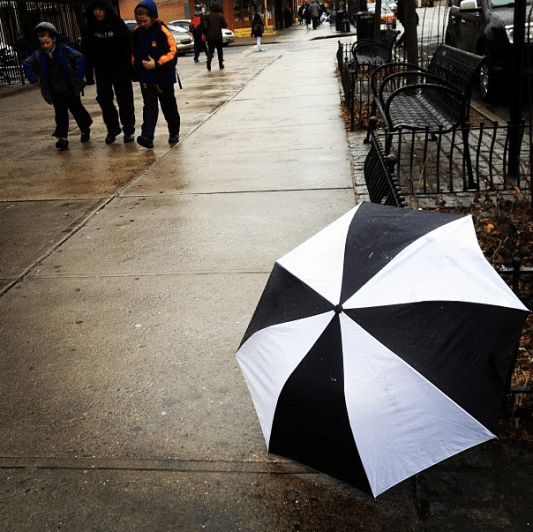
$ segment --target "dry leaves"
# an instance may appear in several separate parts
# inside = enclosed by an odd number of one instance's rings
[[[484,254],[496,269],[511,269],[515,266],[525,269],[533,267],[533,211],[531,201],[523,196],[517,188],[512,196],[497,196],[486,194],[477,194],[469,208],[437,209],[442,211],[472,214],[479,243]],[[501,421],[499,436],[522,440],[533,444],[533,394],[517,394],[509,397],[507,416]],[[518,356],[512,378],[512,386],[533,387],[533,314],[529,314],[519,345]],[[533,273],[519,275],[516,294],[529,309],[533,309]],[[501,273],[502,277],[513,289],[513,275]]]

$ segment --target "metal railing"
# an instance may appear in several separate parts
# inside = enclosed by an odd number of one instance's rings
[[[472,175],[467,172],[467,161],[463,139],[463,131],[458,128],[447,133],[433,134],[428,131],[384,132],[377,133],[390,147],[390,152],[397,160],[396,175],[402,189],[409,195],[433,195],[487,191],[506,191],[518,189],[526,193],[530,190],[531,180],[531,163],[533,159],[532,132],[530,126],[521,125],[520,130],[522,161],[519,174],[515,176],[508,176],[509,141],[512,125],[493,123],[487,124],[482,123],[477,127],[468,126],[468,146],[472,168]]]

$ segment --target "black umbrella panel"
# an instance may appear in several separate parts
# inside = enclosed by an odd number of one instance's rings
[[[277,261],[236,356],[250,391],[269,451],[301,462],[376,496],[399,482],[455,454],[494,437],[500,408],[514,363],[517,345],[528,311],[485,259],[478,245],[472,218],[362,203]]]

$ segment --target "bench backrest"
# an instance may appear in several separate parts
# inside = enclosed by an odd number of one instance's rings
[[[483,61],[483,57],[443,44],[441,44],[437,49],[432,58],[428,67],[428,71],[438,76],[446,81],[449,85],[463,94],[468,94],[474,76]]]
[[[361,63],[366,64],[372,63],[376,66],[382,63],[389,62],[391,61],[393,47],[397,37],[400,32],[396,30],[389,29],[384,32],[381,41],[370,39],[365,39],[355,42],[352,47],[352,55],[356,65]]]
[[[400,32],[399,30],[387,29],[384,33],[382,39],[382,43],[389,48],[392,49],[398,36]]]
[[[382,145],[377,136],[374,130],[371,131],[371,146],[364,163],[364,172],[365,180],[369,194],[370,202],[375,203],[402,207],[406,206],[405,198],[394,173],[394,167],[396,160],[394,156],[386,155]]]

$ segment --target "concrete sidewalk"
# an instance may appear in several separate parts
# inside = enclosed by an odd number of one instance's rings
[[[163,121],[158,127],[153,153],[134,145],[104,145],[102,120],[96,118],[90,145],[82,147],[74,137],[69,152],[55,153],[46,132],[51,128],[49,112],[31,93],[12,97],[6,109],[14,144],[0,155],[8,174],[2,180],[0,219],[2,226],[2,275],[4,292],[0,299],[0,516],[3,530],[16,532],[49,530],[86,531],[336,531],[530,530],[529,492],[522,490],[533,474],[528,448],[500,443],[483,446],[398,485],[376,500],[344,484],[297,463],[267,454],[255,410],[234,356],[275,260],[351,208],[356,201],[352,185],[352,160],[340,111],[339,85],[335,69],[336,39],[253,53],[245,48],[237,60],[227,57],[225,70],[209,72],[184,61],[179,69],[186,87],[178,96],[183,125],[182,143],[170,149]],[[308,40],[306,29],[295,27],[287,43]],[[33,150],[15,141],[31,136]],[[96,103],[91,103],[91,112],[98,118]]]

